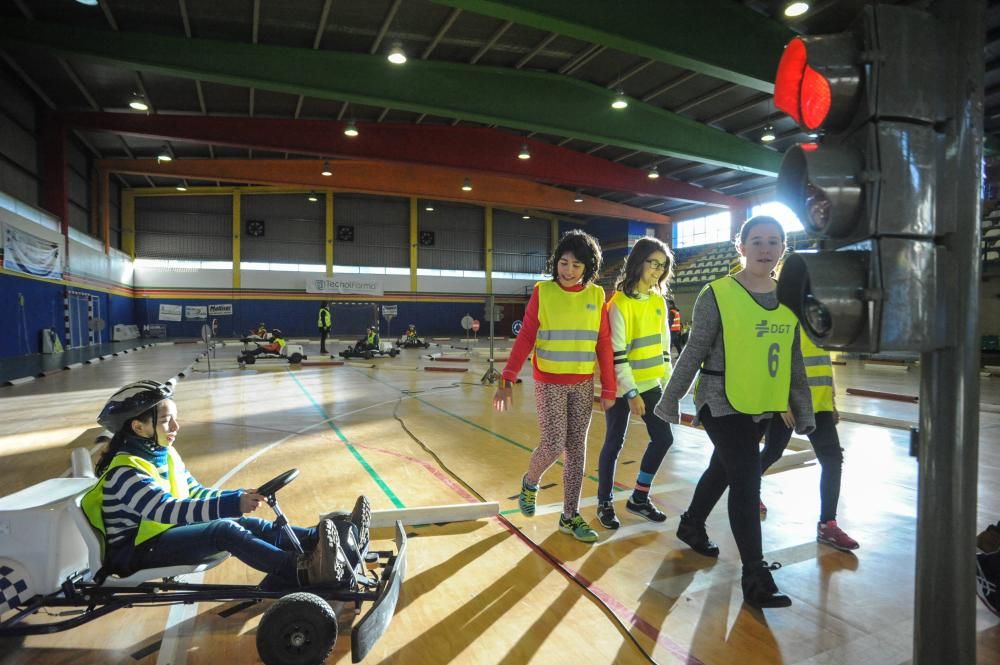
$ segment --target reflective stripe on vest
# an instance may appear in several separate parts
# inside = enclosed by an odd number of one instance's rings
[[[151,477],[160,489],[171,494],[176,499],[187,499],[189,495],[186,483],[186,472],[184,464],[179,455],[173,448],[168,447],[168,479],[161,478],[154,465],[145,459],[123,453],[117,454],[112,460],[108,468],[95,485],[84,496],[81,502],[81,506],[90,524],[101,533],[102,559],[104,554],[106,531],[103,516],[104,485],[109,474],[116,468],[123,466],[130,466]],[[161,523],[142,518],[133,544],[137,545],[171,528],[176,525]]]
[[[667,310],[663,298],[655,294],[644,300],[629,297],[619,290],[612,297],[611,302],[620,314],[624,323],[626,344],[626,356],[634,380],[637,384],[656,380],[662,386],[669,380],[671,369],[669,357],[669,341],[664,343]]]
[[[330,316],[330,311],[326,307],[322,307],[319,311],[318,318],[318,328],[329,328],[331,325]]]
[[[770,412],[783,412],[788,409],[791,371],[792,349],[798,320],[786,306],[778,305],[773,311],[762,307],[737,280],[728,276],[714,281],[707,285],[714,293],[721,317],[725,358],[725,389],[728,402],[739,412],[754,415]]]
[[[800,342],[808,383],[810,389],[814,412],[830,412],[834,410],[833,400],[834,396],[832,363],[830,353],[816,346],[800,328]]]
[[[536,338],[535,353],[537,366],[542,372],[558,374],[593,374],[596,364],[596,347],[604,301],[604,290],[592,284],[577,292],[564,291],[554,280],[537,283],[539,330]]]

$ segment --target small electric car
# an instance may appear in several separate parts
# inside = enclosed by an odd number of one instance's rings
[[[394,357],[399,354],[400,350],[393,346],[391,342],[382,342],[378,349],[369,348],[363,341],[358,343],[340,352],[339,355],[346,359],[356,358],[371,359],[378,357]]]
[[[253,337],[247,337],[240,340],[243,344],[243,349],[237,359],[238,364],[242,366],[262,361],[273,360],[278,360],[292,364],[299,364],[302,360],[307,359],[303,346],[299,344],[290,344],[286,343],[281,349],[281,353],[270,353],[266,352],[258,354],[254,353],[250,345],[255,344],[259,346],[260,342],[268,341]]]
[[[199,584],[176,581],[178,576],[207,570],[227,559],[228,553],[218,554],[192,566],[176,566],[141,570],[128,577],[104,576],[100,541],[80,506],[83,495],[97,482],[93,476],[50,479],[0,499],[0,524],[5,535],[0,540],[0,638],[53,633],[67,630],[117,611],[142,611],[140,606],[238,601],[274,601],[262,617],[255,636],[259,656],[266,665],[285,665],[324,662],[338,638],[338,620],[328,601],[352,602],[359,612],[364,602],[372,603],[369,611],[351,628],[352,662],[360,662],[385,632],[393,616],[406,570],[406,536],[400,521],[395,524],[395,551],[368,551],[365,558],[369,566],[357,565],[352,580],[334,586],[324,585],[274,590],[271,585]],[[298,476],[298,469],[291,469],[260,486],[258,493],[265,496],[294,547],[302,552],[301,546],[279,507],[274,494]]]

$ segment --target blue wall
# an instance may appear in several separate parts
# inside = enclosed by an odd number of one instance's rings
[[[16,356],[40,352],[41,329],[50,328],[55,330],[60,339],[64,341],[64,320],[63,305],[64,289],[62,285],[30,279],[20,278],[6,274],[0,274],[0,322],[3,322],[3,334],[8,343],[0,345],[0,357]],[[21,307],[19,296],[23,296],[24,305]]]

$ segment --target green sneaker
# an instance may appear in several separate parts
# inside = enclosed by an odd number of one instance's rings
[[[518,498],[518,502],[519,508],[522,514],[527,517],[534,517],[536,506],[536,498],[538,487],[532,487],[528,485],[525,478],[523,478],[521,491]]]
[[[598,534],[577,512],[572,518],[567,519],[561,515],[559,519],[559,529],[562,533],[571,534],[576,539],[580,541],[589,543],[598,540]]]

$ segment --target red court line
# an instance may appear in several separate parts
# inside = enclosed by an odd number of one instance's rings
[[[893,393],[874,391],[852,388],[847,388],[846,393],[851,395],[876,398],[903,402],[916,403],[919,401],[917,396],[906,395]]]
[[[461,373],[468,372],[468,368],[446,367],[430,367],[426,366],[422,368],[424,371],[433,372],[444,372]]]

